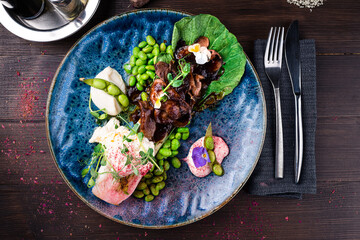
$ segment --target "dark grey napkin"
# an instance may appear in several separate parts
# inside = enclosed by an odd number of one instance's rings
[[[315,40],[300,40],[300,52],[302,71],[302,104],[304,144],[304,153],[302,170],[299,184],[294,184],[294,162],[295,140],[295,114],[294,97],[288,72],[284,57],[283,62],[280,86],[280,93],[282,112],[284,147],[284,179],[274,179],[275,133],[275,109],[273,88],[265,73],[264,64],[264,55],[266,44],[266,40],[256,40],[255,44],[254,63],[262,84],[266,100],[267,114],[267,131],[263,149],[258,163],[253,173],[246,186],[247,191],[251,194],[260,195],[270,195],[297,198],[302,198],[302,193],[316,193],[316,175],[315,152],[315,138],[317,111],[316,108],[316,61]]]

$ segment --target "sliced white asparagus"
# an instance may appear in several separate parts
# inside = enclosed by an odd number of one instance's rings
[[[118,114],[122,111],[122,107],[121,106],[118,102],[115,97],[108,94],[102,90],[91,87],[90,92],[93,103],[100,109],[105,109],[106,113],[112,116],[114,116]],[[114,84],[119,87],[122,92],[126,94],[126,86],[120,74],[114,69],[110,67],[107,67],[94,78],[98,78],[106,80]]]

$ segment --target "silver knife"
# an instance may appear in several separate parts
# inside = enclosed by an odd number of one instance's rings
[[[285,57],[287,66],[292,84],[292,87],[295,99],[295,156],[294,160],[295,176],[295,183],[299,183],[301,171],[303,159],[303,128],[302,119],[301,96],[301,74],[300,51],[299,35],[298,24],[298,20],[292,22],[288,30],[286,35],[285,46]]]

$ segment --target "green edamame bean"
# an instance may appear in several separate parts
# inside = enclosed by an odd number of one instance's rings
[[[156,159],[159,160],[160,160],[164,158],[164,156],[162,154],[158,153],[157,152]]]
[[[120,94],[118,97],[118,100],[121,105],[126,108],[127,107],[129,106],[129,101],[128,97],[124,94]]]
[[[176,139],[176,138],[172,140],[171,143],[171,150],[176,150],[180,147],[180,143],[178,139]]]
[[[177,132],[180,133],[189,133],[189,128],[185,127],[179,127],[178,129],[177,127]]]
[[[150,178],[148,180],[147,178],[145,182],[148,186],[149,185],[152,183],[152,179]]]
[[[156,185],[155,184],[151,184],[150,186],[150,190],[152,194],[152,195],[157,196],[159,195],[159,190],[156,189]]]
[[[173,166],[173,167],[177,169],[181,167],[181,162],[180,161],[177,157],[173,157],[171,160],[171,162]]]
[[[105,88],[107,84],[106,83],[104,80],[95,78],[94,80],[93,78],[92,87],[93,87],[101,90]]]
[[[140,67],[139,65],[138,72],[140,74],[142,74],[146,72],[146,66],[145,65],[141,65]]]
[[[145,60],[139,59],[137,59],[136,62],[136,66],[146,65],[147,61],[146,63],[146,58]]]
[[[154,48],[159,48],[159,44],[156,43],[154,46]]]
[[[148,94],[146,92],[142,92],[141,95],[142,102],[143,101],[147,101],[148,97]]]
[[[129,79],[129,86],[135,86],[136,82],[136,80],[135,76],[131,76]]]
[[[138,82],[137,84],[136,82],[136,87],[139,91],[143,91],[144,89],[142,85]]]
[[[175,138],[175,134],[173,132],[171,135],[170,133],[169,139],[171,140]]]
[[[151,53],[147,53],[146,55],[148,59],[153,58],[155,55]]]
[[[141,51],[139,47],[135,47],[133,50],[133,55],[136,57],[138,57],[139,52]]]
[[[147,186],[143,191],[143,192],[145,195],[149,195],[150,194],[150,190]]]
[[[154,174],[157,176],[162,175],[164,172],[163,168],[161,166],[159,170],[157,167],[154,171]]]
[[[176,139],[180,140],[182,135],[180,134],[182,133],[176,133],[175,136]]]
[[[161,158],[158,162],[159,167],[160,166],[163,166],[164,164],[164,160],[162,159]]]
[[[189,137],[189,133],[183,133],[182,136],[182,140],[187,140]]]
[[[129,63],[131,67],[134,67],[135,66],[136,58],[133,54],[130,58]]]
[[[139,72],[136,76],[136,80],[139,82],[141,79],[141,74]]]
[[[173,55],[173,53],[172,47],[170,44],[168,47],[167,45],[166,52],[167,53],[171,55]]]
[[[165,52],[166,50],[166,44],[164,42],[160,44],[160,50],[161,52]]]
[[[156,56],[155,57],[151,59],[146,63],[149,65],[154,65],[154,61],[155,63],[154,59]]]
[[[149,34],[146,38],[146,42],[150,45],[152,46],[156,44],[156,40],[150,35]]]
[[[134,66],[132,69],[132,75],[137,75],[138,73],[138,69],[139,67],[138,66]]]
[[[146,86],[146,80],[143,80],[141,77],[140,75],[139,82],[142,86]]]
[[[141,50],[145,53],[149,53],[152,52],[153,48],[152,46],[148,45],[146,47]]]
[[[163,179],[163,181],[167,180],[167,175],[165,171],[164,171],[162,175]]]
[[[145,197],[145,201],[150,202],[154,200],[154,196],[152,195],[148,195]]]
[[[137,187],[136,189],[139,190],[144,190],[147,186],[148,185],[144,182],[140,182]]]
[[[221,165],[217,163],[215,163],[214,165],[213,163],[212,171],[213,171],[215,175],[220,176],[222,176],[224,173],[224,171]]]
[[[216,156],[214,152],[215,151],[209,150],[208,151],[209,158],[212,164],[213,163],[216,161]]]
[[[164,157],[168,157],[171,156],[172,153],[170,149],[162,148],[159,150],[159,153],[163,155]]]
[[[204,146],[205,144],[206,149],[213,150],[214,148],[214,142],[212,137],[206,137],[204,141]]]
[[[152,71],[148,71],[150,70],[146,71],[146,75],[147,73],[151,79],[154,79],[155,77],[155,73]]]
[[[139,43],[138,46],[140,48],[144,48],[147,44],[147,42],[145,41],[143,41]]]
[[[162,147],[163,148],[170,148],[171,144],[171,142],[168,138],[168,141],[167,139]]]
[[[150,172],[152,173],[154,171],[155,167],[155,165],[153,164],[151,169]]]
[[[164,161],[164,162],[163,166],[165,171],[168,171],[170,167],[170,163],[168,161]]]
[[[176,157],[174,156],[178,155],[179,152],[176,150],[174,151],[172,151],[172,153],[171,157]]]
[[[109,93],[111,95],[116,96],[120,94],[121,93],[120,89],[116,86],[112,84],[108,85],[107,89],[107,93]]]
[[[154,49],[153,47],[152,54],[154,54],[154,56],[158,56],[160,52],[160,49],[155,47]]]
[[[163,181],[161,182],[160,182],[156,184],[156,188],[158,191],[162,190],[165,186],[165,182]]]
[[[130,64],[124,64],[123,68],[124,68],[125,71],[129,74],[131,74],[132,70],[132,68]]]
[[[152,182],[155,183],[157,183],[163,181],[163,176],[157,176],[153,178],[152,177]]]
[[[139,59],[143,60],[147,60],[147,57],[145,52],[142,51],[141,50],[138,54]]]
[[[149,76],[147,73],[145,73],[141,75],[141,79],[146,80],[150,77]]]
[[[141,191],[134,191],[133,194],[133,196],[137,198],[141,198],[144,197],[144,193]]]
[[[145,175],[144,176],[145,179],[149,179],[153,177],[153,174],[152,173],[148,173]]]
[[[155,67],[152,65],[148,65],[145,67],[146,69],[147,70],[155,71]]]

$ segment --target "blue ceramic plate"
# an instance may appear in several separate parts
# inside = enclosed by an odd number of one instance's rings
[[[184,156],[193,142],[204,135],[208,124],[212,122],[214,135],[221,136],[229,145],[230,153],[223,163],[225,175],[220,178],[212,174],[204,178],[197,178],[191,174],[186,164],[182,164],[181,169],[169,169],[166,187],[154,201],[148,202],[130,197],[118,206],[111,205],[95,197],[87,187],[85,180],[81,176],[82,167],[78,160],[88,158],[91,154],[94,146],[88,142],[96,125],[88,110],[89,87],[77,80],[81,77],[91,78],[107,66],[117,69],[122,76],[127,76],[122,67],[130,58],[132,49],[148,35],[154,36],[158,42],[171,41],[173,24],[188,14],[169,10],[142,10],[116,16],[102,23],[94,28],[77,42],[68,53],[60,65],[54,78],[48,99],[47,110],[47,133],[50,147],[57,166],[64,179],[73,191],[90,207],[101,214],[113,220],[132,226],[146,228],[169,228],[188,224],[204,218],[219,209],[232,199],[243,186],[253,171],[260,155],[265,135],[266,114],[265,101],[261,85],[253,66],[247,61],[245,73],[240,84],[233,93],[225,97],[215,108],[206,110],[196,115],[191,122],[190,131],[190,138],[182,146],[180,150]]]

